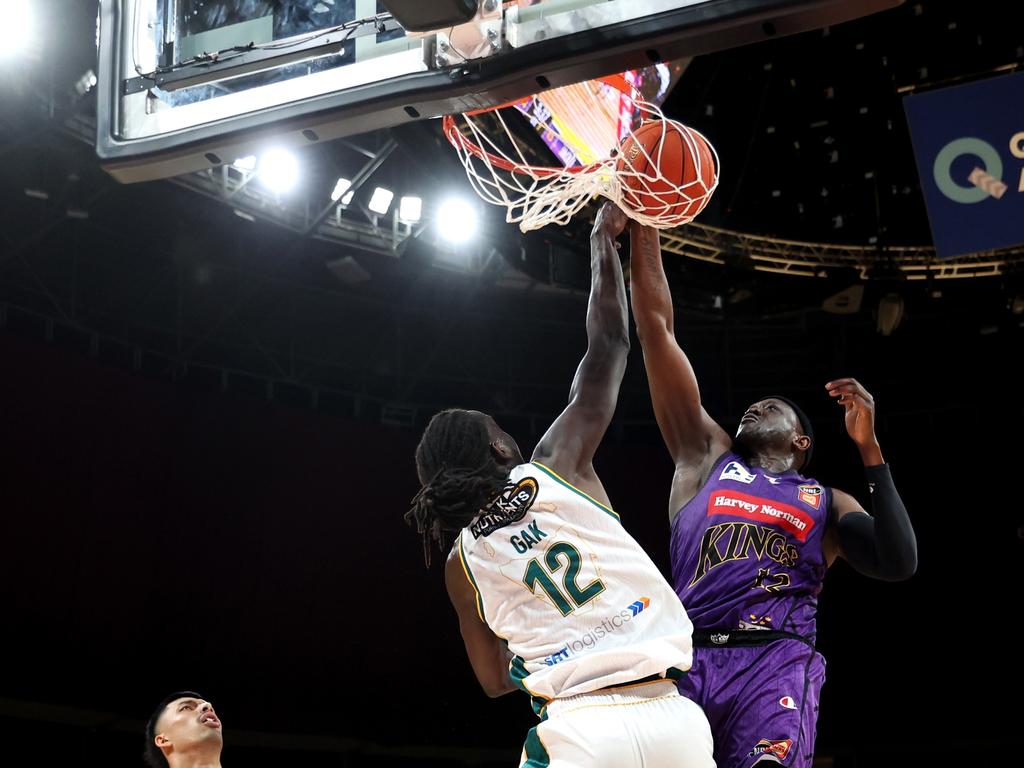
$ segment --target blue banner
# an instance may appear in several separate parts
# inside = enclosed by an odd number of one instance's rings
[[[1017,73],[955,87],[908,96],[904,103],[937,255],[942,258],[1024,244],[1024,73]]]

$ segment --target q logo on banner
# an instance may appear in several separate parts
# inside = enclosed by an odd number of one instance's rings
[[[984,171],[997,181],[1001,181],[1003,172],[1003,163],[996,149],[986,141],[971,137],[957,139],[945,145],[936,157],[933,167],[933,177],[938,188],[947,197],[955,202],[966,204],[977,203],[989,197],[991,192],[979,186],[963,187],[953,179],[951,174],[953,162],[962,155],[975,155],[984,163]]]
[[[947,143],[938,154],[933,165],[933,177],[937,187],[946,197],[955,202],[965,204],[977,203],[990,196],[999,199],[1008,187],[1002,182],[1003,162],[997,151],[990,143],[976,137],[965,137]],[[971,155],[978,157],[984,163],[984,168],[976,168],[969,177],[972,187],[961,186],[952,178],[952,165],[960,156]],[[1009,150],[1014,157],[1024,160],[1024,130],[1013,135],[1009,142]],[[1018,191],[1024,192],[1024,169],[1022,169],[1021,179]]]
[[[1024,245],[1024,217],[1020,213],[1024,190],[1024,71],[909,95],[903,100],[937,256],[944,258]]]

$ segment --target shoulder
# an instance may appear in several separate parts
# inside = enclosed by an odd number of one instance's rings
[[[828,487],[831,503],[831,511],[832,517],[836,520],[852,512],[862,512],[866,513],[861,504],[851,495],[837,488]]]
[[[469,590],[471,586],[461,550],[461,533],[455,540],[446,560],[445,567],[445,581],[447,589],[454,599],[455,595]]]

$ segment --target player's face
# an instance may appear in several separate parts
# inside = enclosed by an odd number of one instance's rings
[[[222,745],[222,725],[213,708],[211,703],[201,699],[191,698],[180,698],[167,705],[157,724],[157,745],[161,745],[161,736],[179,752],[187,752],[197,747],[212,743]]]
[[[795,430],[800,431],[796,414],[787,404],[773,398],[769,398],[750,405],[741,419],[736,433],[736,437],[743,436],[750,437],[776,435],[782,433],[789,433]]]

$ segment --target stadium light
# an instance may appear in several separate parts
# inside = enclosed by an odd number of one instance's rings
[[[0,59],[13,58],[25,52],[33,42],[34,34],[30,0],[14,0],[5,4],[5,17],[0,27]]]
[[[340,198],[343,205],[347,205],[351,203],[354,195],[354,191],[349,191],[351,184],[351,180],[344,178],[339,178],[331,194],[331,200],[337,202]]]
[[[382,187],[377,187],[374,192],[368,205],[369,210],[375,213],[382,215],[387,214],[394,196],[394,192]]]
[[[463,243],[469,240],[475,235],[478,224],[477,208],[464,198],[449,198],[443,202],[438,210],[437,222],[438,234],[445,239],[453,243]]]
[[[288,192],[294,187],[298,180],[299,172],[298,163],[294,154],[282,149],[272,149],[263,154],[259,162],[259,173],[262,183],[271,190],[280,193]]]
[[[422,199],[414,196],[405,196],[400,199],[399,218],[402,222],[409,223],[416,223],[421,220],[422,210]]]
[[[232,164],[236,169],[250,172],[255,170],[257,166],[257,159],[255,155],[250,155],[235,159]]]

